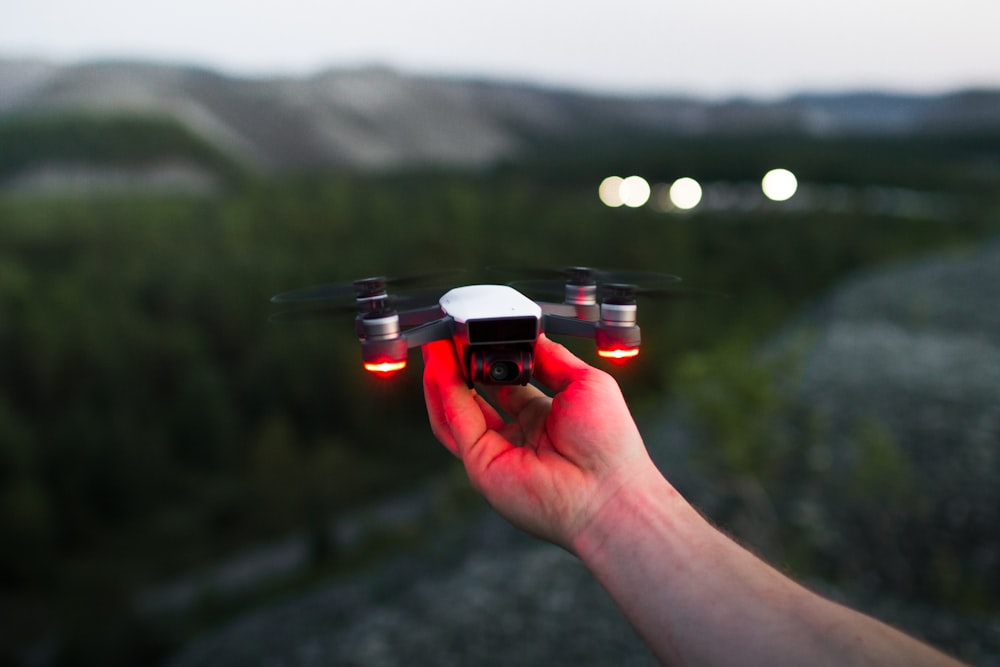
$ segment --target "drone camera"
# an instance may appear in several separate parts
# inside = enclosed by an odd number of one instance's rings
[[[525,385],[530,380],[533,368],[533,344],[537,337],[539,328],[539,319],[533,316],[519,316],[470,320],[457,330],[459,349],[464,348],[467,376],[470,382],[486,384],[516,384]]]
[[[466,368],[469,381],[475,383],[496,385],[509,384],[525,385],[530,380],[533,368],[533,351],[529,343],[507,347],[469,347],[466,352]]]

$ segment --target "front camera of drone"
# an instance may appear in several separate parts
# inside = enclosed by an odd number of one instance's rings
[[[533,368],[533,354],[530,344],[508,347],[469,347],[466,352],[466,366],[468,379],[474,383],[497,385],[513,384],[526,385],[530,380]]]
[[[517,361],[506,359],[500,359],[488,364],[489,368],[489,375],[492,380],[499,383],[504,383],[513,381],[517,379],[521,373],[521,368]]]
[[[496,310],[486,310],[477,304],[478,311],[487,314],[503,312],[526,313],[509,316],[470,318],[456,328],[454,338],[456,348],[464,362],[465,378],[471,383],[494,385],[525,385],[530,381],[533,369],[533,359],[534,345],[539,333],[540,319],[533,309],[526,307],[518,310],[509,306],[498,308],[497,304],[503,305],[502,297],[509,296],[507,287],[486,291],[487,296],[491,291],[496,298],[486,302]],[[511,304],[520,307],[523,297],[515,292],[516,299]]]

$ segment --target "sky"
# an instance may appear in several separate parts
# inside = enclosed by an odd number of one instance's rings
[[[796,0],[719,1],[581,0],[510,0],[476,3],[465,0],[353,0],[145,0],[6,0],[0,23],[0,57],[38,58],[67,63],[99,59],[139,59],[201,66],[240,76],[308,75],[330,67],[386,66],[408,73],[484,77],[611,93],[675,93],[706,97],[776,97],[798,92],[840,92],[858,89],[924,93],[971,87],[1000,87],[1000,0],[840,0],[831,3]]]

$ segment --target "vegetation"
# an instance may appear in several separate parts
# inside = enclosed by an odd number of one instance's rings
[[[419,354],[411,356],[411,367],[389,384],[364,374],[348,319],[286,326],[268,322],[270,295],[299,286],[383,273],[410,274],[450,267],[469,269],[470,282],[491,265],[592,265],[678,272],[691,286],[725,292],[729,298],[680,301],[642,310],[644,361],[616,371],[635,406],[661,404],[679,378],[702,377],[697,356],[720,349],[745,350],[846,272],[895,258],[971,241],[997,232],[995,200],[969,199],[960,224],[927,219],[766,209],[673,217],[648,210],[611,210],[597,203],[594,163],[586,179],[508,167],[495,174],[410,173],[373,178],[337,174],[281,180],[239,178],[220,196],[0,197],[0,453],[0,628],[0,656],[55,635],[63,662],[151,662],[179,637],[134,615],[135,595],[146,586],[245,546],[295,530],[313,530],[321,541],[325,524],[341,512],[451,466],[451,458],[431,439],[422,404]],[[782,448],[757,457],[730,436],[747,428],[731,405],[750,405],[757,414],[770,415],[770,396],[744,395],[749,376],[733,372],[724,394],[702,397],[722,431],[721,455],[736,468],[783,465]],[[230,170],[170,128],[146,125],[132,153],[110,152],[103,157],[127,162],[164,143]],[[0,128],[0,176],[26,162],[14,138],[48,123],[46,131],[62,136],[55,120],[22,120],[28,125]],[[874,472],[893,463],[891,444],[870,428]],[[769,162],[769,142],[743,144],[748,165]],[[814,146],[786,144],[782,157],[808,165]],[[67,157],[65,136],[44,149],[49,157]],[[954,164],[941,162],[942,177],[954,177]],[[128,121],[113,121],[115,132],[129,133]]]
[[[47,165],[113,165],[121,167],[134,167],[167,161],[187,162],[202,166],[228,179],[238,178],[244,171],[237,163],[208,144],[177,122],[168,118],[128,114],[120,115],[100,115],[52,113],[48,115],[17,115],[0,119],[0,181],[32,167]]]
[[[858,415],[835,426],[828,415],[802,399],[778,390],[776,377],[788,382],[800,370],[794,349],[767,361],[726,344],[707,352],[687,354],[676,369],[676,397],[703,445],[693,449],[688,460],[700,484],[693,490],[700,508],[744,543],[797,576],[835,585],[861,598],[895,598],[897,605],[920,605],[967,618],[997,614],[996,592],[1000,583],[980,554],[993,548],[990,527],[995,520],[988,502],[975,505],[984,515],[973,519],[951,516],[940,506],[948,499],[974,495],[976,480],[962,479],[957,485],[940,482],[942,462],[955,455],[940,442],[930,461],[916,453],[920,445],[898,440],[881,419],[858,404]]]

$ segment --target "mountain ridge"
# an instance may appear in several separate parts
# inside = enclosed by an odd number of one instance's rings
[[[805,93],[770,102],[740,98],[712,102],[678,95],[626,96],[545,87],[536,84],[404,74],[387,68],[327,69],[308,76],[251,78],[233,76],[202,67],[131,61],[101,61],[62,66],[37,60],[0,60],[0,121],[24,114],[144,114],[170,117],[239,161],[265,172],[335,168],[365,171],[427,166],[480,169],[521,156],[539,141],[572,141],[612,133],[658,136],[780,132],[822,136],[855,135],[903,136],[922,133],[1000,132],[1000,91],[966,91],[930,96],[873,92],[834,94]]]

